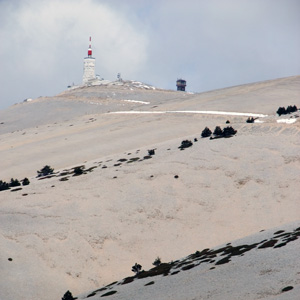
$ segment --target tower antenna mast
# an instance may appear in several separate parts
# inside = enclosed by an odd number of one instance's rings
[[[91,42],[91,37],[89,37],[89,46],[88,53],[88,57],[92,57],[92,53]]]

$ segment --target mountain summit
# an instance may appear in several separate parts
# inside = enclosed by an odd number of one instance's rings
[[[2,249],[0,291],[0,299],[11,300],[26,298],[50,300],[61,299],[68,289],[80,299],[98,299],[105,295],[111,299],[278,299],[294,299],[300,293],[295,271],[299,267],[296,255],[298,250],[300,157],[299,152],[299,111],[278,115],[278,107],[300,106],[300,75],[201,93],[164,90],[137,81],[110,82],[100,85],[70,89],[54,97],[44,97],[20,103],[0,112],[0,151],[1,157],[0,180],[10,188],[0,191],[0,241]],[[164,273],[153,277],[148,274],[160,273],[159,268],[150,271],[157,256],[161,258]],[[144,271],[134,277],[131,268],[139,263]],[[12,186],[26,179],[29,184]]]

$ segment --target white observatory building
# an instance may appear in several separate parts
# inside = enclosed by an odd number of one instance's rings
[[[88,56],[84,58],[83,75],[83,83],[84,85],[95,80],[96,79],[95,70],[95,59],[92,55],[91,40],[91,36],[89,39],[90,42],[88,50]]]

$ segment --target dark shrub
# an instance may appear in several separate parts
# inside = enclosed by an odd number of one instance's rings
[[[72,293],[68,290],[64,295],[62,299],[63,300],[74,300],[75,299],[72,295]]]
[[[135,263],[134,267],[133,265],[132,267],[132,271],[137,275],[141,272],[142,268],[143,267],[139,264]]]
[[[226,127],[222,130],[218,125],[215,129],[214,133],[215,137],[210,137],[211,141],[213,139],[217,139],[225,137],[231,137],[237,133],[237,130],[234,129],[230,126]]]
[[[95,296],[97,294],[94,292],[90,294],[87,296],[87,298]]]
[[[39,171],[37,171],[38,175],[38,177],[45,176],[52,174],[53,174],[54,170],[54,169],[47,165],[45,166]]]
[[[289,291],[293,289],[295,287],[292,286],[288,286],[284,288],[283,287],[282,292],[284,292]]]
[[[60,181],[68,181],[69,180],[67,176],[65,177],[63,177],[58,180]]]
[[[140,279],[154,276],[161,275],[167,276],[169,274],[171,267],[172,269],[172,264],[170,263],[161,263],[160,265],[151,269],[147,271],[143,271],[138,274],[137,277]]]
[[[187,148],[192,146],[194,144],[189,140],[185,140],[181,142],[181,146],[177,147],[180,149],[182,149]]]
[[[249,118],[245,121],[248,123],[254,123],[254,118],[252,117],[247,117]]]
[[[223,136],[226,137],[234,135],[238,132],[230,126],[223,129]]]
[[[288,106],[286,110],[286,112],[287,114],[297,111],[297,107],[295,105],[293,106]]]
[[[161,264],[161,260],[158,256],[153,263],[153,265],[157,267],[158,266]]]
[[[149,150],[148,151],[148,155],[155,155],[155,149],[151,149]]]
[[[26,177],[22,180],[22,185],[25,186],[25,185],[29,185],[30,183],[29,179]]]
[[[286,109],[286,114],[290,114],[292,111],[292,106],[288,106]]]
[[[286,114],[286,111],[284,107],[279,107],[277,111],[277,113],[280,117],[282,114]]]
[[[122,285],[124,285],[130,283],[134,281],[134,277],[127,277],[123,280]]]
[[[213,134],[217,136],[222,136],[223,132],[221,128],[218,126],[217,125],[213,133]]]
[[[209,137],[210,137],[212,133],[210,129],[208,127],[204,127],[206,128],[202,131],[201,136],[202,138]]]
[[[4,181],[0,180],[0,191],[6,190],[10,189],[9,184]]]
[[[229,124],[231,122],[228,120],[227,119],[226,124]]]
[[[112,295],[118,292],[116,291],[111,291],[109,292],[108,292],[102,295],[101,297],[104,297]]]
[[[18,179],[13,179],[12,177],[9,185],[10,187],[14,187],[19,186],[21,185]]]
[[[80,166],[76,167],[74,169],[74,175],[82,175],[83,173],[83,168]]]
[[[296,105],[291,105],[287,107],[287,109],[284,108],[286,107],[279,107],[277,111],[277,113],[279,116],[292,113],[292,112],[296,112],[298,110]]]
[[[15,188],[11,189],[11,192],[13,192],[22,190],[22,188]]]
[[[184,271],[187,270],[191,269],[196,266],[193,264],[189,264],[189,265],[182,267],[181,271],[182,270]]]
[[[124,158],[123,158],[122,158],[117,161],[119,162],[124,162],[128,160]]]

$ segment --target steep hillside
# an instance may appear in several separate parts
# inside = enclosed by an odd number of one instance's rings
[[[40,98],[30,102],[18,104],[0,113],[0,150],[1,158],[0,179],[8,181],[12,178],[29,178],[31,184],[0,192],[0,242],[2,247],[0,297],[7,300],[20,299],[25,295],[30,299],[60,299],[68,289],[76,295],[86,290],[96,289],[117,279],[127,277],[133,264],[138,261],[147,270],[158,255],[165,261],[171,261],[190,253],[275,227],[299,220],[299,187],[300,169],[299,140],[300,132],[298,112],[279,117],[276,112],[279,106],[300,105],[300,76],[298,76],[197,94],[160,90],[138,82],[111,83],[107,85],[73,89],[51,98]],[[201,132],[206,126],[210,128],[232,126],[238,133],[228,138],[201,138]],[[37,171],[48,164],[55,169],[54,175],[36,178]],[[191,147],[179,149],[184,140],[192,141]],[[83,174],[74,176],[75,166],[81,166]],[[255,116],[255,123],[246,123],[248,116]],[[148,150],[154,150],[154,154],[149,155]]]
[[[220,300],[229,299],[245,299],[249,300],[264,299],[298,299],[300,291],[299,271],[300,263],[296,258],[300,250],[299,238],[300,234],[300,223],[294,223],[286,226],[256,234],[213,249],[206,248],[181,259],[167,263],[162,263],[146,271],[142,270],[134,276],[115,282],[103,287],[78,296],[78,299],[99,299],[103,297],[110,299],[128,300],[133,299],[149,300],[156,299],[171,299],[175,300],[208,299]]]

